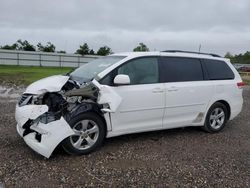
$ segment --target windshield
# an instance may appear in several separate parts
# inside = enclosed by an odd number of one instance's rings
[[[112,65],[121,60],[125,58],[125,56],[106,56],[104,57],[98,58],[76,69],[72,72],[70,74],[71,78],[80,82],[86,82],[91,80],[98,74]]]

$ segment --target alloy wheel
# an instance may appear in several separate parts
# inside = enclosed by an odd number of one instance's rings
[[[210,115],[209,122],[211,127],[215,129],[219,129],[223,124],[225,120],[225,113],[223,109],[219,107],[217,108],[215,108]]]
[[[96,142],[98,138],[99,134],[99,128],[95,122],[91,120],[82,120],[73,126],[72,130],[76,133],[70,137],[70,141],[73,147],[74,147],[79,150],[85,150],[93,146]]]

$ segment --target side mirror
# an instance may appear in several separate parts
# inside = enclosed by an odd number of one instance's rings
[[[117,75],[114,79],[114,84],[117,85],[129,85],[130,83],[130,79],[128,75],[122,74]]]

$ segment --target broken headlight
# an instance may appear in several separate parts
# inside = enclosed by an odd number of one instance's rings
[[[28,94],[23,94],[19,100],[18,104],[20,107],[23,106],[27,105],[31,103],[32,95]]]
[[[42,96],[27,94],[23,94],[19,100],[18,104],[20,107],[23,106],[31,104],[35,104],[38,105],[42,103]]]

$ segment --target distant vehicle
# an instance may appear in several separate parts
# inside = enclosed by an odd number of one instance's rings
[[[250,72],[250,67],[244,66],[242,67],[241,67],[237,70],[240,72]]]
[[[178,51],[166,51],[162,52],[136,52],[115,54],[97,59],[85,65],[66,75],[57,75],[40,80],[30,85],[23,94],[16,107],[17,131],[27,144],[34,150],[45,157],[49,158],[55,148],[60,144],[70,154],[87,154],[93,151],[102,144],[105,138],[134,133],[167,129],[190,126],[202,126],[207,132],[214,133],[221,131],[225,126],[228,120],[235,118],[241,111],[243,102],[242,93],[243,83],[239,74],[229,60],[213,54],[206,54]]]
[[[244,67],[244,65],[240,64],[233,64],[233,65],[236,69],[237,70],[238,70],[242,67]]]

